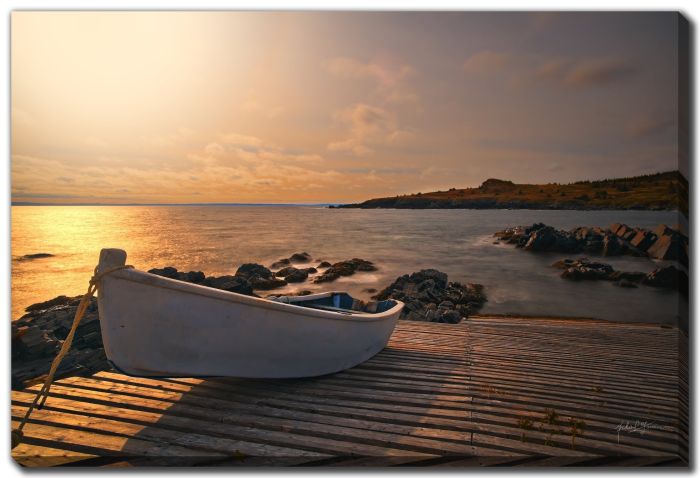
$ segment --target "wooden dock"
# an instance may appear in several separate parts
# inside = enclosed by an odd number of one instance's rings
[[[400,321],[388,347],[373,359],[351,370],[320,378],[292,380],[195,379],[142,379],[105,371],[88,378],[66,378],[55,383],[45,409],[35,411],[25,429],[25,441],[11,453],[23,466],[136,466],[140,465],[229,466],[565,466],[632,466],[655,465],[688,466],[688,340],[677,328],[592,321],[523,318],[476,317],[457,325]],[[12,416],[15,427],[39,386],[12,394]]]

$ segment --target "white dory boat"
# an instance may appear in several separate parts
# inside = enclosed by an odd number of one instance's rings
[[[262,299],[179,281],[131,269],[119,269],[104,275],[100,281],[98,295],[99,317],[106,356],[114,366],[126,374],[144,376],[222,376],[256,378],[287,378],[316,376],[340,371],[364,362],[386,346],[404,304],[394,299],[371,303],[372,312],[350,310],[354,300],[348,294],[333,292],[294,297],[282,297],[275,300]],[[103,272],[126,264],[126,252],[119,249],[102,249],[97,272]]]

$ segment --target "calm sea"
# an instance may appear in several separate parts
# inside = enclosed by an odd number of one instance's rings
[[[440,210],[371,210],[284,206],[255,207],[239,206],[12,206],[12,319],[20,317],[27,306],[62,294],[75,295],[84,293],[102,247],[122,248],[128,252],[128,263],[144,270],[155,267],[174,266],[181,270],[200,270],[209,275],[233,274],[240,263],[251,262],[266,264],[304,250],[314,257],[313,266],[322,260],[336,261],[358,257],[376,262],[379,270],[316,286],[308,282],[277,291],[308,290],[344,290],[368,298],[367,288],[381,289],[402,274],[434,267],[449,274],[450,280],[484,283],[489,301],[481,312],[602,318],[611,320],[676,323],[680,307],[687,307],[676,293],[648,288],[622,289],[605,282],[573,283],[561,279],[551,264],[564,256],[557,254],[531,254],[507,245],[495,245],[491,234],[505,227],[543,222],[563,229],[581,225],[606,226],[614,222],[650,228],[662,223],[676,224],[679,216],[674,212],[621,211]],[[646,258],[605,258],[618,270],[649,271],[658,265]],[[55,257],[25,261],[16,260],[19,256],[41,252],[52,253]]]

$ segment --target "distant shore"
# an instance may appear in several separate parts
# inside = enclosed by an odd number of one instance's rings
[[[342,208],[352,208],[373,209],[382,208],[405,209],[522,209],[545,210],[647,210],[654,211],[677,210],[688,216],[688,182],[678,170],[650,175],[594,181],[583,181],[567,184],[550,183],[546,184],[517,184],[510,181],[498,179],[488,179],[478,187],[461,189],[453,188],[446,191],[438,191],[372,199],[360,203],[335,206]]]

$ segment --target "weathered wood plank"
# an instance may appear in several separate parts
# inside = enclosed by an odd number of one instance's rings
[[[27,440],[11,454],[22,466],[35,467],[81,463],[92,466],[431,466],[602,466],[683,465],[688,457],[688,339],[675,329],[636,324],[617,324],[588,320],[536,319],[479,316],[455,325],[400,321],[387,349],[363,365],[331,376],[286,381],[187,378],[161,379],[131,377],[104,371],[91,378],[74,377],[58,381],[45,409],[36,412],[25,429]],[[25,392],[13,392],[13,420],[17,421],[36,392],[36,387]],[[615,427],[627,419],[651,419],[653,428],[618,432]],[[572,443],[570,423],[583,423]],[[555,410],[556,420],[546,417]]]

